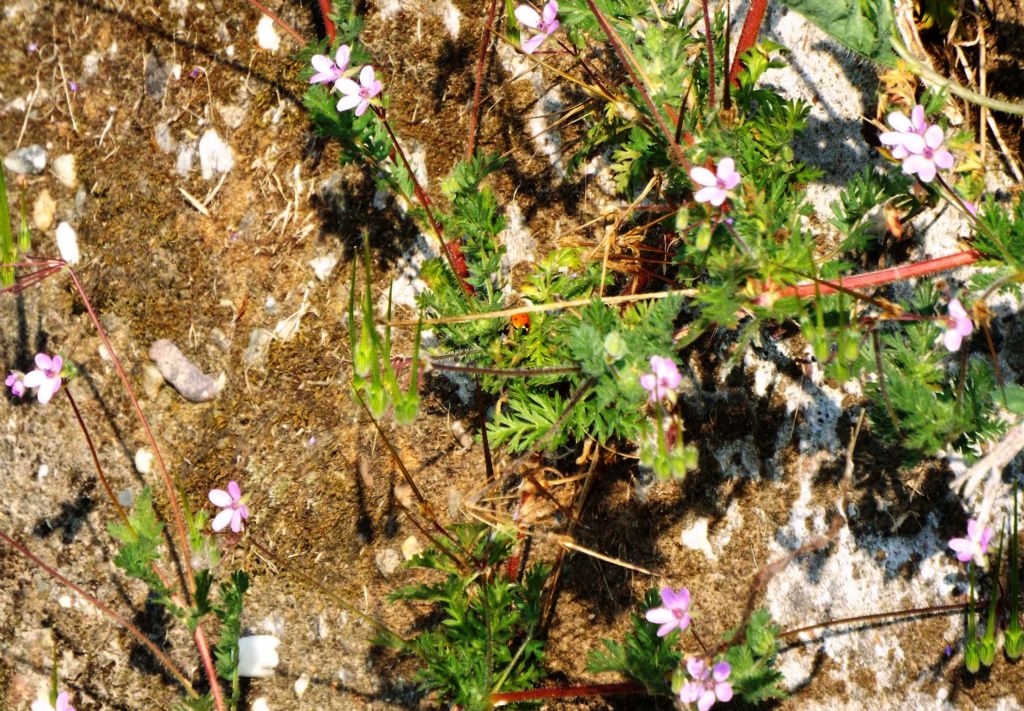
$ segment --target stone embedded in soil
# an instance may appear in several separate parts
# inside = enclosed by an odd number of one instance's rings
[[[401,555],[396,551],[388,547],[377,552],[375,556],[375,560],[378,571],[385,577],[389,577],[397,571],[401,566],[403,561]]]
[[[405,560],[409,560],[415,556],[423,552],[423,546],[415,536],[410,535],[403,541],[402,548],[402,554]]]
[[[41,145],[33,144],[9,152],[5,157],[3,162],[5,167],[12,172],[25,175],[40,175],[46,167],[48,156],[46,151]]]
[[[154,140],[158,148],[165,153],[171,153],[177,148],[178,144],[172,133],[170,128],[167,122],[158,122],[154,128]]]
[[[234,166],[234,156],[231,147],[220,137],[215,129],[209,129],[203,135],[199,143],[200,168],[203,179],[209,180],[218,175],[228,173]]]
[[[154,453],[150,450],[146,448],[139,448],[134,455],[134,465],[137,472],[143,475],[149,474],[152,470],[154,458]]]
[[[58,250],[62,259],[69,264],[74,265],[78,264],[81,256],[78,245],[77,234],[73,227],[66,222],[61,222],[56,229],[56,241]]]
[[[310,682],[310,677],[308,673],[304,673],[295,680],[293,688],[296,696],[301,699],[301,698],[305,693],[309,686]]]
[[[146,58],[144,69],[144,83],[147,96],[157,102],[162,101],[171,72],[171,64],[154,54],[150,54]]]
[[[188,359],[171,340],[161,339],[152,343],[149,354],[164,379],[168,382],[188,401],[197,403],[210,401],[218,396],[222,385],[218,380],[204,373]]]
[[[330,276],[338,262],[338,257],[332,253],[312,259],[309,263],[313,270],[316,277],[319,281],[324,281]]]
[[[246,366],[251,367],[261,363],[266,357],[269,346],[273,339],[273,333],[266,329],[258,328],[250,332],[249,341],[248,345],[243,355],[243,362]]]
[[[48,191],[44,189],[40,193],[33,206],[33,223],[37,229],[44,232],[49,230],[53,225],[57,206],[56,202]]]
[[[67,188],[74,189],[77,185],[77,175],[76,160],[74,154],[63,154],[53,159],[52,169],[59,182]]]
[[[257,42],[260,47],[271,52],[276,52],[280,49],[281,39],[275,28],[274,21],[268,16],[264,15],[258,23],[256,34]]]

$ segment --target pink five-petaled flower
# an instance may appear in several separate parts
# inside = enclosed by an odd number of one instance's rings
[[[311,59],[311,63],[316,72],[309,80],[309,83],[332,84],[341,79],[348,67],[350,55],[350,46],[342,44],[337,50],[334,61],[327,55],[314,55]]]
[[[943,337],[945,347],[951,352],[955,352],[959,350],[965,337],[970,335],[973,331],[973,324],[969,316],[959,300],[955,298],[950,301],[948,309],[949,315],[947,322],[947,328]]]
[[[740,175],[735,169],[735,163],[732,158],[726,157],[719,162],[715,174],[703,167],[695,167],[690,170],[690,177],[697,183],[703,187],[694,195],[697,202],[707,202],[716,207],[720,206],[728,197],[727,193],[740,182]]]
[[[337,111],[345,111],[354,108],[356,117],[362,116],[369,106],[372,99],[382,92],[382,85],[380,81],[375,79],[373,66],[367,65],[361,69],[359,77],[359,84],[347,77],[339,79],[335,86],[343,95],[337,105]]]
[[[558,29],[559,23],[557,19],[558,7],[556,0],[550,0],[544,7],[541,13],[527,5],[521,5],[517,7],[514,14],[518,21],[524,26],[535,30],[539,33],[521,43],[521,49],[526,54],[533,54],[545,40]]]
[[[51,356],[39,352],[34,359],[36,368],[25,375],[23,381],[24,387],[37,389],[37,396],[40,403],[47,404],[55,393],[60,389],[62,381],[61,374],[63,363],[61,356],[57,355]]]
[[[76,711],[69,701],[69,697],[67,692],[61,692],[57,697],[56,702],[56,706],[52,706],[48,700],[37,700],[32,703],[31,707],[31,711]]]
[[[713,669],[709,669],[705,660],[697,657],[691,657],[687,662],[687,670],[693,681],[684,684],[680,692],[680,700],[687,704],[696,703],[699,711],[707,711],[718,701],[727,702],[732,699],[733,691],[730,683],[726,681],[731,673],[731,665],[726,662],[721,662],[715,665]]]
[[[640,379],[640,384],[649,394],[649,402],[655,402],[672,397],[679,386],[682,379],[677,367],[672,359],[659,356],[651,356],[650,361],[652,372],[642,375]]]
[[[954,538],[949,541],[949,547],[956,552],[959,561],[964,562],[974,561],[978,566],[985,567],[986,563],[986,554],[993,536],[993,530],[989,527],[981,527],[975,519],[969,519],[967,526],[967,536],[963,538]]]
[[[227,491],[220,489],[212,489],[208,494],[210,502],[223,509],[214,518],[211,525],[214,531],[218,532],[224,529],[230,521],[232,532],[239,533],[243,527],[243,520],[248,519],[249,513],[247,506],[243,503],[240,488],[237,482],[233,480],[228,483]]]
[[[898,160],[903,160],[909,156],[910,152],[905,145],[906,139],[912,135],[922,138],[929,127],[925,117],[924,106],[916,105],[912,110],[910,118],[900,112],[891,112],[887,117],[887,121],[894,130],[881,133],[879,139],[882,144],[891,147],[890,152],[892,156]]]
[[[5,385],[10,388],[12,394],[16,397],[22,397],[26,391],[26,387],[24,383],[24,374],[19,371],[11,371],[5,379]]]
[[[669,587],[665,587],[660,591],[663,606],[646,610],[645,617],[648,621],[660,625],[657,631],[657,636],[664,637],[677,628],[681,631],[686,629],[689,625],[691,618],[688,612],[690,604],[690,591],[686,588],[682,588],[677,594]]]
[[[940,126],[927,124],[922,106],[918,105],[913,108],[910,118],[897,112],[890,113],[887,119],[890,125],[896,130],[882,133],[879,138],[882,143],[891,147],[893,157],[902,161],[903,171],[908,174],[916,174],[922,182],[931,182],[939,169],[950,169],[954,163],[953,155],[944,147],[944,133]]]

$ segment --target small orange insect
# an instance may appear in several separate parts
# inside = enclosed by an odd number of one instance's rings
[[[529,329],[531,322],[529,314],[525,313],[519,313],[511,316],[511,322],[513,327],[517,329]]]

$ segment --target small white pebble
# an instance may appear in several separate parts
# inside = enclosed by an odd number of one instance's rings
[[[297,678],[294,684],[294,690],[297,697],[302,698],[308,687],[311,679],[307,673],[303,673],[300,677]]]
[[[49,466],[46,464],[41,464],[38,469],[37,474],[37,478],[41,481],[49,475]]]
[[[113,360],[109,351],[105,344],[101,343],[97,345],[97,352],[101,359],[107,362],[112,362]]]
[[[324,281],[330,276],[338,262],[338,257],[332,253],[312,259],[309,263],[313,270],[316,277],[319,281]]]
[[[48,231],[53,225],[57,205],[55,201],[48,191],[43,189],[35,201],[33,208],[33,224],[41,231]]]
[[[228,45],[225,49],[225,53],[228,58],[233,58],[235,55],[235,49],[234,45]]]
[[[139,474],[146,475],[152,471],[154,458],[154,453],[146,448],[139,448],[134,455],[134,466]]]
[[[56,231],[56,239],[58,250],[62,259],[69,264],[74,265],[78,264],[80,260],[80,254],[77,241],[77,235],[73,227],[65,221],[58,224]]]
[[[72,597],[68,594],[63,594],[58,598],[58,602],[61,607],[66,609],[70,609],[72,605]]]
[[[218,134],[215,129],[208,129],[203,135],[199,143],[199,152],[201,173],[204,180],[209,180],[217,175],[229,172],[234,166],[234,158],[232,149]]]
[[[271,711],[267,701],[266,697],[259,697],[252,703],[251,710],[254,711]]]
[[[256,35],[258,44],[262,48],[276,53],[280,48],[281,40],[277,32],[272,19],[265,14],[258,23]]]
[[[415,536],[410,535],[403,543],[401,548],[404,559],[408,561],[409,560],[416,555],[423,552],[423,546]]]
[[[59,182],[66,187],[73,189],[77,186],[77,179],[76,160],[74,154],[64,154],[55,158],[52,163],[52,169]]]

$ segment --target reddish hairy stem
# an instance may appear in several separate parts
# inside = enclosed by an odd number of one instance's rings
[[[615,51],[620,62],[626,70],[632,83],[640,94],[666,140],[669,144],[677,161],[688,173],[691,166],[680,146],[669,129],[642,82],[640,81],[626,55],[621,38],[600,11],[593,0],[587,0],[588,5]]]
[[[570,687],[553,687],[495,694],[491,695],[490,699],[493,705],[558,698],[605,696],[616,694],[640,694],[648,692],[642,684],[634,682],[621,682],[617,683],[590,685],[582,685]]]
[[[487,52],[490,42],[490,29],[493,25],[496,12],[497,0],[491,0],[478,55],[477,60],[473,101],[469,127],[466,156],[467,161],[471,159],[474,152],[480,113],[481,96]]]
[[[330,0],[319,0],[320,12],[327,36],[332,46],[336,38],[336,29],[332,21],[329,16],[331,8],[330,5]]]
[[[74,270],[66,264],[68,272],[94,326],[115,367],[116,371],[156,458],[167,492],[179,538],[184,560],[182,566],[187,585],[183,598],[187,601],[194,590],[194,579],[189,558],[191,549],[175,487],[164,461],[163,456],[119,358],[99,320]],[[227,711],[207,641],[201,625],[197,625],[194,638],[213,695],[216,711]]]
[[[90,434],[67,384],[62,389],[68,399],[77,421],[83,433],[95,468],[103,488],[118,514],[123,524],[133,529],[124,509],[115,495],[105,475],[101,465],[93,442]]]
[[[710,108],[715,105],[715,97],[716,84],[715,67],[714,46],[712,34],[709,8],[708,5],[708,0],[701,0],[706,41],[706,49],[708,56],[709,82],[708,84],[709,92],[708,100]],[[681,119],[683,112],[681,107],[680,114]]]
[[[250,4],[256,8],[262,13],[268,17],[294,39],[298,44],[302,45],[307,44],[305,40],[294,28],[273,12],[263,5],[257,0],[247,0]]]
[[[767,8],[767,0],[751,0],[749,8],[746,14],[729,73],[729,81],[734,84],[741,65],[741,55],[755,45]]]
[[[171,659],[131,622],[112,610],[94,596],[64,576],[17,541],[4,532],[0,530],[0,540],[4,541],[22,556],[67,587],[79,594],[97,609],[131,634],[141,643],[147,647],[192,697],[199,697],[197,692],[185,676],[177,667]]]
[[[972,264],[978,261],[982,255],[976,250],[967,250],[953,254],[909,264],[841,278],[832,282],[845,289],[878,286],[894,282],[928,275]],[[764,294],[755,301],[755,305],[765,305],[770,297],[775,299],[790,297],[806,298],[818,294],[831,294],[839,290],[830,286],[826,280],[821,282],[805,283],[783,289],[771,295]]]
[[[823,622],[783,631],[778,634],[778,638],[794,637],[804,633],[837,626],[879,621],[890,618],[915,616],[920,615],[938,614],[963,610],[968,603],[958,603],[869,614]]]
[[[431,202],[417,179],[405,154],[382,109],[375,106],[371,107],[380,119],[391,139],[395,151],[399,156],[413,183],[415,196],[423,207],[430,223],[441,245],[444,254],[453,273],[466,296],[471,298],[474,294],[472,287],[466,282],[464,278],[456,268],[455,260],[445,239],[442,227],[436,219],[430,206]]]

